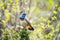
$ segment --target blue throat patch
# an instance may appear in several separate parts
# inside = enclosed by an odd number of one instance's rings
[[[24,13],[18,18],[23,19],[25,19],[26,15],[26,13]]]

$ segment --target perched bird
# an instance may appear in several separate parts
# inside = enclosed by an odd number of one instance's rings
[[[24,11],[21,16],[20,14],[19,20],[20,18],[21,21],[25,21],[27,23],[23,25],[25,25],[25,27],[26,27],[30,30],[34,30],[34,29],[31,24],[25,17],[26,17],[26,13]]]

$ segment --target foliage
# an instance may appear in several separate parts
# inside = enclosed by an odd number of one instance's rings
[[[0,24],[2,21],[3,27],[4,28],[0,29],[2,31],[1,35],[2,33],[2,36],[0,38],[2,38],[2,40],[57,40],[55,39],[60,40],[60,1],[58,0],[0,0],[0,21],[1,19]],[[22,23],[23,22],[25,21],[20,21],[19,17],[20,15],[20,11],[24,9],[26,11],[27,17],[31,23],[32,27],[33,25],[34,31],[31,31],[27,29],[26,26],[25,27],[23,26],[24,25],[26,25]],[[21,24],[21,22],[23,25],[21,27],[20,23]],[[1,28],[1,24],[0,26]]]

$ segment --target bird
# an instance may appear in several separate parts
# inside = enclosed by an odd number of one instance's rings
[[[19,16],[19,18],[22,22],[23,21],[25,20],[27,24],[26,26],[28,29],[29,30],[34,30],[34,29],[31,24],[25,17],[26,17],[26,13],[24,12],[25,13],[21,13],[23,14]]]

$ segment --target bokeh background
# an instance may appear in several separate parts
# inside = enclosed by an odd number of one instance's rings
[[[0,40],[60,40],[60,0],[0,0]],[[29,21],[34,29],[34,31],[31,31],[27,29],[28,30],[23,30],[26,29],[22,26],[24,25],[26,24],[24,24],[21,26],[20,24],[22,23],[19,19],[21,9],[22,11],[24,9],[25,10],[27,15],[26,16]]]

